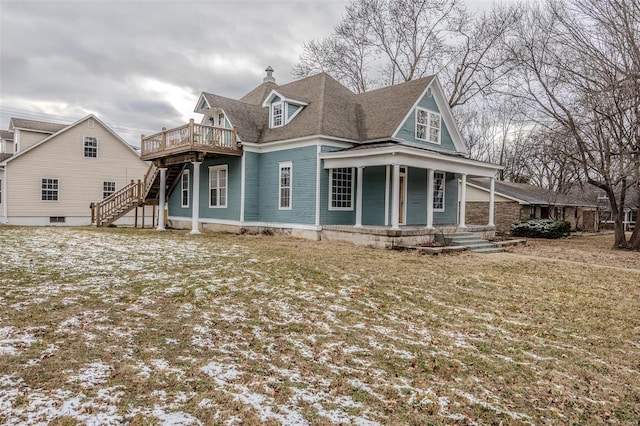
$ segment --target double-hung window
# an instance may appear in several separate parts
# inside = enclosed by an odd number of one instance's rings
[[[329,191],[330,195],[330,201],[329,210],[353,210],[353,191],[354,185],[353,172],[353,168],[336,168],[330,170],[330,178],[329,183],[330,187]]]
[[[104,181],[103,184],[103,199],[106,198],[114,193],[116,189],[116,182],[112,181]]]
[[[59,197],[59,184],[58,179],[43,178],[41,182],[41,201],[58,201]]]
[[[433,207],[434,211],[444,211],[445,207],[445,172],[434,172],[433,193]]]
[[[96,137],[85,136],[84,139],[84,157],[87,158],[95,158],[97,157],[98,147],[98,141]]]
[[[189,170],[184,170],[181,176],[181,208],[189,208]]]
[[[415,135],[416,139],[438,144],[440,144],[441,124],[441,119],[440,114],[420,108],[416,108],[416,124]]]
[[[271,107],[271,128],[280,127],[284,125],[284,114],[283,112],[284,106],[283,102],[274,102]]]
[[[209,167],[209,208],[227,208],[227,193],[228,171],[228,165],[222,165],[220,166],[215,166]]]
[[[285,162],[279,164],[279,210],[291,210],[292,183],[292,162]]]

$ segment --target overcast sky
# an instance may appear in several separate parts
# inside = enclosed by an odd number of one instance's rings
[[[200,119],[193,111],[198,95],[204,91],[238,99],[263,81],[265,67],[272,65],[278,84],[292,81],[291,70],[298,59],[304,42],[329,35],[342,16],[348,0],[200,0],[0,0],[0,129],[7,129],[11,116],[70,123],[92,112],[130,143],[139,145],[140,135],[154,133],[165,127],[178,127],[191,117]],[[471,10],[490,7],[492,0],[466,0]]]

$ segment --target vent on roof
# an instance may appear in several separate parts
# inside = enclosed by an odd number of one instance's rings
[[[266,77],[264,77],[263,81],[264,83],[269,82],[275,83],[276,81],[272,74],[273,74],[274,69],[270,66],[268,66],[265,71],[266,71],[267,74]]]

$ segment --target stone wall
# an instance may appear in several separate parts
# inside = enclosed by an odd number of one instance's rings
[[[497,233],[506,234],[510,233],[512,223],[520,219],[520,214],[521,206],[516,202],[496,202],[494,205],[494,222]],[[488,223],[489,213],[489,202],[467,202],[466,207],[466,218],[465,222],[468,224],[480,225]]]

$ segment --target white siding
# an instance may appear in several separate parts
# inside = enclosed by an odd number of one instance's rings
[[[467,185],[466,198],[466,202],[489,202],[490,194],[488,190],[483,190]],[[513,202],[513,200],[504,197],[496,193],[495,194],[495,202]]]
[[[51,133],[34,132],[25,130],[20,130],[15,132],[19,132],[19,142],[20,140],[19,147],[20,151],[24,151],[31,146],[43,140],[51,135]]]
[[[9,223],[14,218],[33,218],[38,217],[47,219],[51,216],[65,216],[68,222],[76,224],[71,218],[75,217],[87,224],[90,213],[89,203],[102,199],[103,181],[115,181],[117,190],[132,180],[143,179],[148,166],[127,146],[117,139],[96,121],[93,129],[88,128],[86,119],[74,127],[51,139],[7,164],[7,172],[11,179],[7,198]],[[59,187],[59,201],[41,201],[41,182],[42,178],[58,179]],[[98,138],[98,158],[85,158],[83,149],[84,145],[84,136],[93,136]]]

